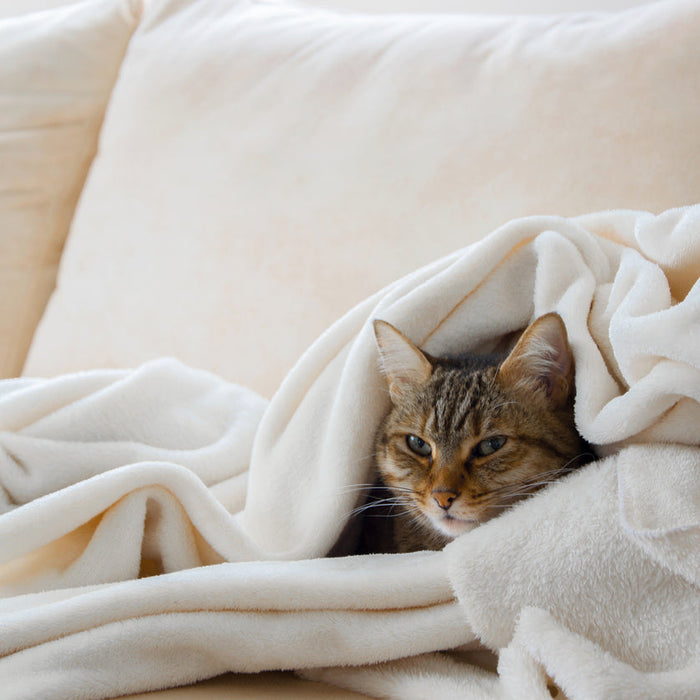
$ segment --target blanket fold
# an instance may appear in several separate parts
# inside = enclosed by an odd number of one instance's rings
[[[75,588],[15,597],[1,602],[0,677],[5,698],[47,698],[103,697],[190,682],[230,670],[249,672],[343,663],[366,664],[380,659],[414,655],[444,645],[457,646],[474,640],[448,582],[444,553],[436,552],[397,557],[385,556],[291,562],[262,562],[218,565],[117,584]]]
[[[476,697],[548,696],[548,676],[573,700],[595,697],[646,697],[693,697],[700,665],[700,290],[700,205],[663,213],[609,212],[576,218],[536,217],[510,222],[483,240],[408,275],[360,304],[325,332],[298,362],[269,404],[249,391],[171,360],[154,361],[132,371],[94,371],[46,380],[26,379],[0,382],[0,624],[0,685],[6,698],[98,698],[188,682],[228,670],[297,669],[384,697],[421,697],[420,688],[433,687],[435,697],[461,687]],[[535,317],[556,310],[565,321],[576,364],[576,421],[579,429],[603,457],[432,554],[324,558],[333,547],[352,549],[351,516],[371,479],[374,430],[390,405],[370,326],[376,317],[390,321],[427,352],[490,351],[507,343]],[[497,675],[454,655],[428,654],[477,640],[500,655]]]
[[[630,666],[650,672],[682,668],[697,658],[700,602],[697,588],[677,571],[675,560],[652,558],[621,523],[619,511],[621,506],[618,482],[625,461],[632,457],[624,452],[571,475],[525,504],[479,528],[474,537],[461,538],[447,546],[453,585],[476,634],[491,648],[505,648],[515,636],[520,612],[529,606],[551,611],[569,631],[590,640]],[[656,449],[657,464],[674,464],[677,448]],[[498,578],[492,574],[505,560],[511,564]],[[693,470],[700,468],[700,450],[694,448]],[[671,468],[685,474],[688,463]],[[700,520],[695,520],[695,530],[700,532]],[[696,561],[698,552],[688,552]],[[518,554],[527,550],[527,559]],[[495,599],[499,605],[488,604]]]

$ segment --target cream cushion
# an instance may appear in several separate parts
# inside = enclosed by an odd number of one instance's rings
[[[136,19],[122,4],[108,0],[99,0],[69,8],[0,20],[0,338],[0,377],[15,376],[20,373],[33,332],[53,288],[62,247],[96,146],[99,129],[109,95]]]
[[[54,294],[32,346],[24,374],[43,375],[102,366],[133,366],[155,356],[174,355],[191,365],[207,368],[268,395],[312,340],[347,309],[401,274],[477,239],[511,218],[540,213],[570,215],[610,208],[660,210],[696,201],[700,190],[700,6],[695,2],[661,2],[622,12],[519,17],[342,14],[285,3],[224,0],[154,0],[147,4],[121,69],[101,135],[100,147],[77,211]]]

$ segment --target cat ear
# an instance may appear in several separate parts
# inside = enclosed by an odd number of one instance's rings
[[[527,328],[508,357],[500,367],[498,375],[501,380],[519,388],[527,389],[544,397],[553,408],[561,408],[566,404],[573,386],[574,371],[572,357],[564,324],[559,315],[555,313],[549,313],[537,319]]]
[[[432,365],[426,356],[399,331],[390,324],[381,320],[374,320],[374,327],[375,336],[379,352],[382,369],[388,380],[391,397],[395,402],[406,390],[426,382],[432,373]]]

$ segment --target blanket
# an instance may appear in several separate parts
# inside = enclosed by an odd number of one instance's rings
[[[535,217],[510,222],[481,241],[409,274],[357,306],[326,331],[303,355],[269,403],[241,387],[165,358],[132,370],[92,371],[49,379],[0,381],[0,685],[4,699],[103,698],[192,682],[224,672],[289,669],[379,697],[549,698],[552,683],[570,698],[696,698],[700,672],[700,205],[662,213],[608,212],[575,218]],[[576,422],[601,457],[436,552],[328,557],[353,551],[352,512],[371,478],[373,433],[390,404],[372,334],[371,320],[385,318],[430,353],[492,350],[539,315],[556,310],[565,321],[576,364]],[[478,646],[497,653],[497,669],[478,663]]]

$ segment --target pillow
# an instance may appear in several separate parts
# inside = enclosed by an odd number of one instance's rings
[[[155,0],[147,5],[116,84],[101,136],[100,147],[77,212],[54,295],[33,343],[25,373],[42,375],[101,366],[133,366],[155,356],[172,355],[270,395],[290,367],[314,338],[357,302],[408,271],[478,239],[511,218],[540,213],[570,215],[610,208],[640,208],[656,212],[695,201],[700,191],[700,41],[700,6],[695,2],[661,2],[622,12],[552,16],[414,15],[360,15],[274,2],[203,0]]]
[[[53,288],[59,258],[79,194],[95,149],[101,119],[135,20],[116,2],[102,0],[0,21],[0,218],[0,366],[0,378],[20,374],[33,332]]]

